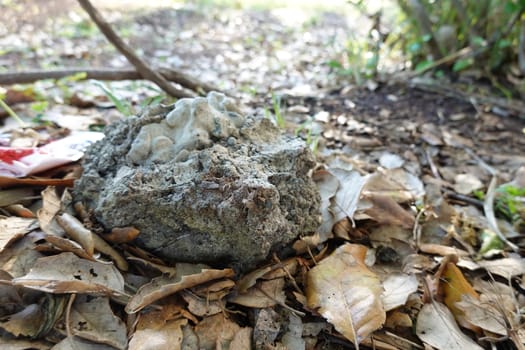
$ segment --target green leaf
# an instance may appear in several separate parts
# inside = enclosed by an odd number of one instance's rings
[[[121,112],[123,115],[128,116],[132,115],[133,113],[131,105],[127,102],[117,97],[113,92],[107,85],[102,82],[93,79],[93,83],[100,88],[113,103],[119,112]]]
[[[480,255],[483,255],[490,251],[500,251],[504,248],[505,244],[503,243],[495,233],[489,230],[485,230],[481,233],[480,238],[482,242],[479,252]]]
[[[458,72],[467,68],[473,65],[474,62],[472,58],[469,58],[465,59],[460,59],[455,62],[452,69],[454,72]]]
[[[430,60],[423,60],[416,65],[415,69],[416,71],[420,71],[424,70],[428,67],[434,62]]]
[[[472,39],[473,45],[480,47],[482,47],[486,46],[486,41],[483,37],[477,36],[476,36]]]
[[[335,60],[331,60],[327,62],[327,65],[331,68],[343,68],[341,63],[339,61]]]

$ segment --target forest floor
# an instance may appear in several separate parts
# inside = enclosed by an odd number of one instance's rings
[[[285,118],[285,131],[297,134],[315,146],[320,163],[335,167],[333,157],[342,157],[362,174],[388,174],[402,158],[403,170],[418,179],[425,192],[424,204],[420,204],[415,225],[423,232],[416,241],[411,228],[379,243],[372,238],[380,227],[403,226],[387,208],[335,233],[330,249],[361,243],[377,253],[386,246],[396,252],[401,235],[412,255],[426,258],[417,262],[398,257],[399,271],[417,273],[420,278],[417,291],[409,291],[405,300],[386,314],[386,327],[371,334],[355,322],[349,336],[344,325],[318,310],[336,329],[323,322],[312,306],[285,288],[288,297],[272,305],[279,315],[268,313],[266,321],[234,316],[228,318],[254,331],[252,340],[258,348],[301,348],[315,349],[350,348],[356,336],[366,346],[380,348],[423,348],[426,344],[445,349],[473,348],[470,339],[484,348],[496,343],[500,348],[524,347],[525,335],[521,332],[525,263],[520,253],[523,249],[523,225],[506,225],[507,238],[518,246],[515,253],[501,239],[487,255],[483,234],[492,229],[483,198],[473,196],[476,191],[487,193],[492,179],[497,176],[498,184],[509,183],[518,189],[525,187],[525,120],[520,116],[489,104],[423,90],[408,79],[382,78],[357,85],[330,65],[330,61],[344,61],[347,42],[367,35],[370,23],[367,18],[344,7],[335,10],[314,8],[305,10],[280,8],[268,10],[211,8],[207,5],[171,7],[158,0],[165,7],[133,8],[133,2],[94,1],[121,36],[153,66],[168,66],[216,86],[242,103],[247,113]],[[1,11],[0,44],[0,72],[26,71],[32,69],[77,68],[129,68],[127,61],[108,43],[73,0],[56,1],[22,1]],[[123,116],[105,92],[91,82],[72,80],[43,81],[17,87],[6,87],[5,100],[24,121],[53,121],[56,128],[89,129],[115,121]],[[111,92],[138,113],[145,101],[156,101],[161,92],[153,83],[142,81],[107,82]],[[222,321],[196,313],[179,310],[180,318],[197,325],[193,334],[202,334],[198,326],[213,328],[210,344],[223,341],[242,343],[241,328],[217,329]],[[462,301],[461,294],[467,294],[494,306],[481,316],[465,305],[459,312],[453,303]],[[427,316],[442,318],[445,327],[423,330],[422,310]],[[15,121],[0,109],[1,132],[8,136],[16,126]],[[461,280],[454,288],[461,291],[455,299],[432,277],[439,281]],[[283,305],[290,304],[309,314],[297,321]],[[1,327],[12,335],[14,327],[3,308]],[[97,338],[69,328],[61,332],[97,342]],[[2,263],[9,261],[11,240],[4,237]],[[287,339],[295,331],[292,326],[302,328],[302,342]],[[487,281],[507,299],[493,299]],[[521,208],[512,214],[525,216],[521,193],[515,205]],[[57,338],[49,338],[38,343],[38,348],[48,348]],[[451,332],[439,341],[424,334],[440,334],[444,329]],[[305,291],[298,272],[294,276],[309,298],[320,291]],[[439,307],[445,303],[462,328]],[[506,325],[498,328],[480,319],[491,318]],[[188,339],[188,334],[181,322],[172,326]],[[114,340],[104,342],[117,348],[126,342]],[[128,318],[127,335],[132,336],[134,327]],[[25,277],[2,265],[14,278]],[[406,213],[417,207],[401,203]],[[469,84],[474,82],[460,77],[456,83]],[[312,252],[322,255],[321,242]],[[165,340],[159,327],[154,337]],[[494,262],[500,269],[490,267],[484,261]],[[166,316],[165,325],[178,318]],[[456,256],[444,247],[456,247]],[[306,331],[307,326],[317,325],[319,329]],[[424,304],[434,306],[433,312],[426,310]],[[462,272],[456,272],[450,264],[459,266]],[[138,336],[130,348],[142,341]],[[383,283],[386,277],[375,270]],[[241,307],[234,312],[250,313]]]

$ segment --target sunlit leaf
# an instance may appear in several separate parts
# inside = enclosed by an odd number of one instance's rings
[[[378,277],[368,269],[363,260],[366,253],[366,247],[352,244],[345,244],[337,249],[332,255],[322,261],[307,274],[307,287],[306,291],[308,307],[318,308],[320,313],[342,334],[348,339],[357,345],[372,332],[380,328],[385,321],[386,316],[381,299],[382,287]]]

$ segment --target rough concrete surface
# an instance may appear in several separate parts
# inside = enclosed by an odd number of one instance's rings
[[[282,134],[268,119],[257,119],[243,116],[233,100],[213,91],[206,98],[182,99],[169,108],[162,108],[111,125],[107,128],[105,139],[95,144],[86,154],[84,162],[84,174],[75,186],[74,196],[93,211],[95,219],[108,230],[114,227],[134,226],[141,231],[137,239],[138,244],[153,253],[168,260],[206,263],[216,266],[232,266],[241,271],[248,269],[265,260],[270,252],[288,243],[298,236],[314,233],[319,224],[319,196],[317,188],[308,175],[315,163],[313,155],[302,140]]]

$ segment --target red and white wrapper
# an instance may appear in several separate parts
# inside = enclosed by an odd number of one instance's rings
[[[99,132],[77,131],[66,137],[56,141],[51,142],[41,147],[29,148],[0,147],[0,176],[17,177],[21,177],[33,174],[75,161],[79,160],[83,155],[86,148],[90,145],[104,137],[104,134]]]

